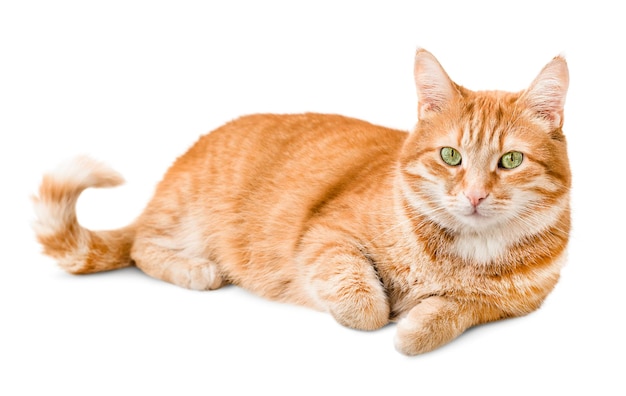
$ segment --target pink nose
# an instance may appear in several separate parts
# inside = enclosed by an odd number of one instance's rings
[[[485,191],[486,190],[480,189],[471,189],[473,190],[464,191],[464,194],[468,199],[472,205],[472,206],[476,207],[490,194]]]

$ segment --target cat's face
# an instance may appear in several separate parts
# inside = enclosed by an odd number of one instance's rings
[[[517,108],[514,94],[487,93],[486,97],[477,97],[420,124],[405,145],[402,162],[406,193],[413,205],[446,228],[457,231],[480,231],[509,226],[520,227],[543,221],[533,218],[541,213],[545,214],[569,188],[570,178],[564,137],[554,138]]]
[[[420,75],[416,65],[416,79],[425,79],[426,91],[418,89],[420,98],[420,121],[405,144],[400,163],[403,191],[408,203],[430,220],[452,231],[467,234],[476,233],[520,237],[537,232],[547,224],[553,223],[559,211],[554,209],[567,205],[569,200],[570,174],[564,137],[561,132],[563,100],[559,95],[556,113],[549,115],[547,106],[555,103],[546,101],[546,87],[537,94],[537,85],[544,82],[539,77],[528,90],[516,94],[500,92],[472,92],[455,84],[427,58],[426,75]],[[541,96],[543,106],[539,111],[535,99]]]

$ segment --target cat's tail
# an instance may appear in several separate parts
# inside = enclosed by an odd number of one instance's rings
[[[124,181],[120,174],[95,160],[85,157],[81,157],[64,164],[43,177],[38,196],[33,197],[35,211],[37,218],[32,225],[38,240],[42,245],[44,253],[58,260],[60,266],[70,273],[83,274],[117,269],[131,265],[130,251],[134,238],[135,230],[133,225],[116,230],[94,232],[79,225],[76,214],[76,203],[81,192],[90,187],[111,187],[119,185]]]

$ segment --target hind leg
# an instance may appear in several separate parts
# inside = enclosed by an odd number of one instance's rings
[[[179,248],[171,247],[173,241],[167,240],[152,240],[148,238],[138,238],[133,246],[131,256],[138,268],[150,276],[186,288],[196,290],[215,290],[226,283],[220,273],[218,265],[209,259],[191,254],[183,247]]]

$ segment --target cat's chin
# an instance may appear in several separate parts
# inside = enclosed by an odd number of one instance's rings
[[[463,230],[470,231],[479,232],[487,230],[493,230],[493,228],[499,224],[497,217],[492,216],[488,216],[477,211],[467,214],[460,214],[454,215],[457,221]]]

